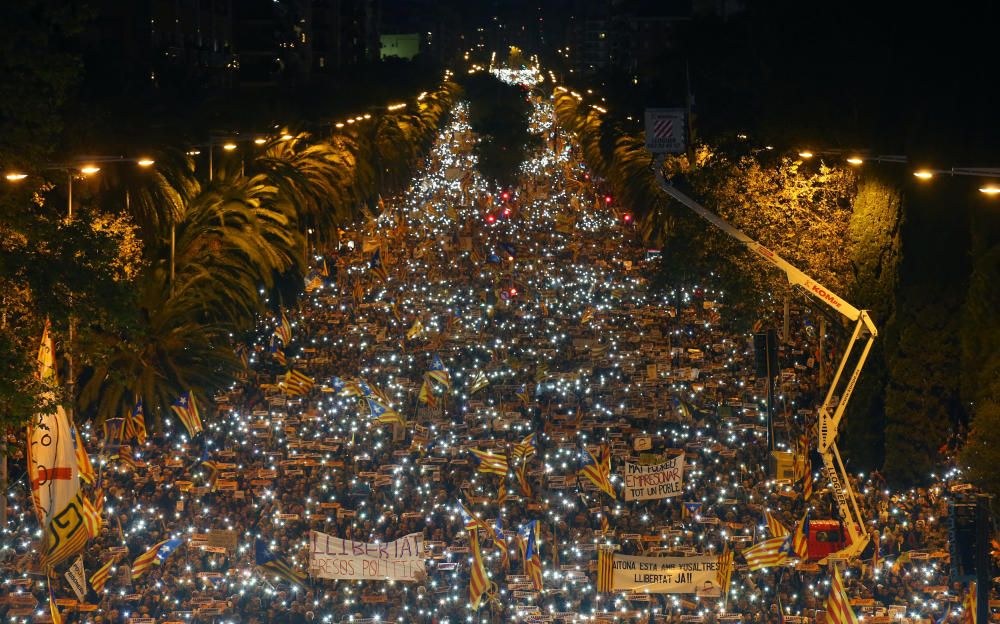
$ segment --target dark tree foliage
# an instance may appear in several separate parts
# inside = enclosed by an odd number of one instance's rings
[[[527,154],[538,144],[539,138],[528,131],[528,116],[530,108],[526,92],[521,87],[505,84],[487,73],[475,73],[461,82],[465,97],[469,102],[470,122],[473,131],[479,135],[479,142],[476,147],[480,171],[485,177],[494,181],[501,186],[510,186],[517,180],[521,165],[526,159]]]
[[[962,193],[960,183],[941,179],[934,187],[910,185],[903,199],[902,249],[893,315],[885,325],[884,344],[888,374],[885,396],[886,438],[885,473],[895,483],[912,484],[927,480],[940,462],[950,435],[968,417],[960,402],[960,324],[970,266],[968,261],[969,235],[968,205],[952,199]]]
[[[901,219],[901,183],[899,175],[894,175],[883,168],[874,167],[867,169],[858,184],[849,227],[851,275],[849,281],[848,299],[861,308],[868,310],[877,328],[883,329],[894,310],[893,294],[897,285]],[[876,339],[848,410],[844,425],[845,453],[854,469],[870,471],[882,467],[885,454],[885,416],[884,395],[887,376],[883,335]]]

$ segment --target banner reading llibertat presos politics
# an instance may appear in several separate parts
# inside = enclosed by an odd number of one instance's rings
[[[623,470],[624,482],[624,496],[627,501],[661,499],[678,495],[682,493],[683,487],[684,455],[677,455],[663,462],[649,465],[625,462]]]
[[[392,542],[380,543],[357,542],[315,531],[310,532],[310,573],[317,578],[338,579],[416,581],[418,573],[424,573],[425,563],[423,537],[422,533],[412,533]]]

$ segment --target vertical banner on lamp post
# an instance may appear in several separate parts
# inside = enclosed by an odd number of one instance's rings
[[[686,135],[685,112],[684,108],[647,108],[645,112],[645,146],[652,154],[675,153],[683,153],[686,149]]]

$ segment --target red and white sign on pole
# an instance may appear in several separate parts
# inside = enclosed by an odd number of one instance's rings
[[[686,149],[686,139],[685,112],[683,108],[650,108],[645,110],[645,127],[646,147],[652,154],[669,153],[683,153]]]

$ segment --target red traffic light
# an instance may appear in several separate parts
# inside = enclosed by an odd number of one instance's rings
[[[510,208],[505,208],[503,211],[503,216],[507,217],[511,215],[511,211]]]
[[[501,194],[501,199],[504,201],[508,201],[510,198],[510,193],[507,191],[503,191]]]
[[[486,217],[486,221],[491,224],[495,223],[496,219],[495,215],[491,213],[488,213]]]
[[[626,213],[623,215],[623,219],[625,223],[631,223],[633,218],[632,214],[630,213]]]
[[[611,204],[612,200],[612,198],[610,195],[606,195],[604,199],[606,204]]]

